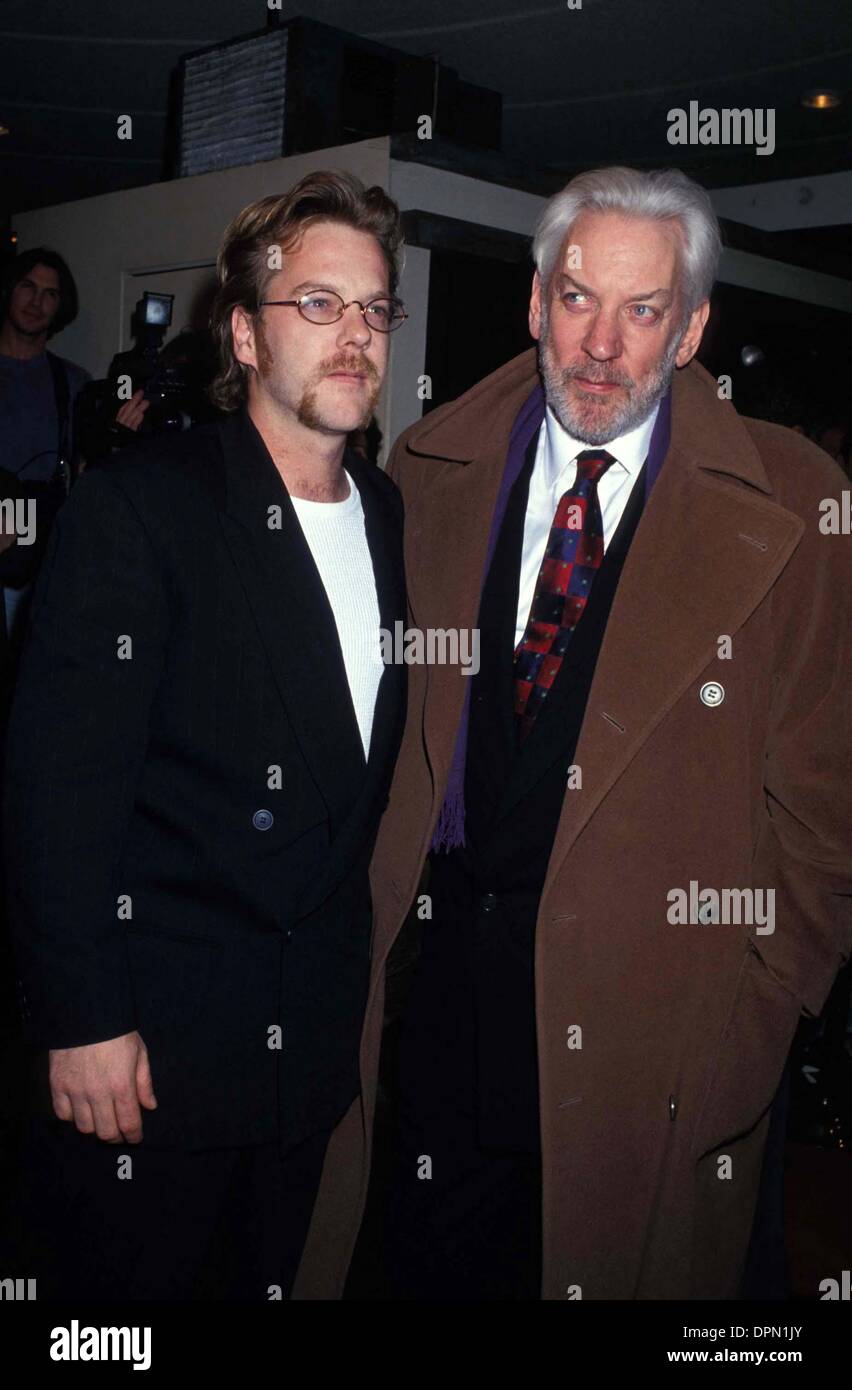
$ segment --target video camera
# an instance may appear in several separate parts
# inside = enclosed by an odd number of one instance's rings
[[[162,343],[172,321],[174,295],[145,290],[132,316],[135,347],[114,357],[106,379],[89,383],[77,399],[77,439],[88,466],[98,463],[135,438],[180,432],[217,417],[205,391],[217,369],[212,336],[207,332],[182,332],[163,348]],[[119,408],[141,388],[150,403],[137,431],[115,421]]]

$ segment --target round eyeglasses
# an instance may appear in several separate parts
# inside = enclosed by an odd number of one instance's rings
[[[344,302],[341,296],[331,291],[311,291],[294,300],[261,301],[261,306],[295,306],[303,318],[309,322],[320,325],[329,325],[341,319],[346,309],[355,303],[369,328],[384,333],[392,332],[402,324],[408,316],[401,301],[391,297],[377,297],[365,305],[358,301]]]

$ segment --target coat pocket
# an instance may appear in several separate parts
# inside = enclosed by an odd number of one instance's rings
[[[728,1017],[712,1063],[694,1132],[692,1145],[695,1159],[745,1135],[755,1128],[774,1100],[802,1008],[801,1002],[772,973],[754,943],[749,941],[741,964]]]

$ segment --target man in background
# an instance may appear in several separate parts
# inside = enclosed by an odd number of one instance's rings
[[[73,402],[89,375],[83,368],[46,350],[48,341],[77,318],[79,296],[69,267],[59,254],[42,246],[17,255],[0,276],[0,502],[5,504],[0,511],[0,734],[4,732],[32,584],[42,559],[53,518],[66,496],[71,480]],[[19,1035],[4,912],[0,913],[0,1047]],[[6,1052],[0,1065],[4,1077],[15,1069],[6,1065]],[[6,1116],[17,1107],[9,1100],[2,1108]],[[5,1136],[0,1139],[0,1150],[6,1152]]]
[[[0,497],[33,501],[35,541],[24,545],[6,537],[0,556],[0,583],[4,587],[1,624],[5,623],[4,635],[12,641],[24,616],[27,594],[43,554],[52,519],[70,487],[73,471],[73,402],[89,375],[83,368],[46,350],[48,340],[73,322],[78,313],[78,296],[74,279],[65,259],[53,251],[39,246],[18,256],[6,269],[0,284]],[[3,641],[4,653],[11,659],[11,650]]]

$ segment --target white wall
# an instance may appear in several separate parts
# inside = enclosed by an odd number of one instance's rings
[[[710,195],[717,215],[768,231],[852,224],[852,172],[845,171],[799,179],[784,179],[766,183],[712,190]]]
[[[775,261],[739,250],[724,249],[718,278],[723,282],[852,313],[852,282],[801,267]]]
[[[390,192],[403,211],[414,208],[441,214],[530,236],[538,214],[546,201],[543,197],[426,165],[390,160]]]

